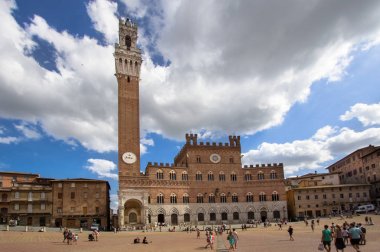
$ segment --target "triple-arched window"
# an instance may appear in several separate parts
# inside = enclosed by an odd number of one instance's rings
[[[176,172],[173,170],[171,170],[169,174],[170,181],[171,180],[176,180]]]
[[[162,170],[160,169],[158,170],[157,170],[156,174],[156,178],[159,180],[163,180],[164,179],[164,175]]]

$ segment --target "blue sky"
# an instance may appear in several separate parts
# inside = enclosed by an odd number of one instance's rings
[[[183,144],[185,133],[197,133],[203,141],[226,142],[228,134],[242,135],[243,164],[272,163],[284,162],[286,177],[317,171],[324,172],[327,165],[362,146],[380,144],[380,72],[380,23],[378,19],[380,5],[379,1],[315,1],[304,3],[297,1],[121,1],[94,0],[90,1],[7,1],[0,2],[0,52],[0,170],[37,173],[44,177],[64,178],[79,177],[107,179],[110,183],[114,200],[117,193],[117,88],[112,52],[117,41],[118,17],[131,17],[139,26],[139,47],[144,51],[140,86],[142,171],[148,161],[170,163]]]

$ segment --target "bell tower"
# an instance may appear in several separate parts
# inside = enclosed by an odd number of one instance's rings
[[[142,60],[141,55],[141,51],[137,46],[137,25],[129,19],[119,19],[119,43],[115,44],[115,50],[114,54],[115,62],[116,76],[118,84],[118,160],[119,188],[121,192],[126,186],[123,180],[129,177],[140,175],[140,138],[139,115],[139,83],[140,69]]]

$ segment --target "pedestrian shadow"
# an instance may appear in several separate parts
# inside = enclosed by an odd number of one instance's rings
[[[279,242],[290,242],[292,240],[285,239],[283,240],[276,240]]]
[[[58,242],[51,242],[52,244],[57,245],[66,245],[67,247],[67,242],[60,242],[56,241]]]
[[[198,247],[194,250],[203,250],[204,251],[205,250],[205,246],[200,246],[202,247]]]

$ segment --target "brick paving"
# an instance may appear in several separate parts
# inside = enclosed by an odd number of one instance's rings
[[[177,232],[173,233],[165,232],[151,232],[145,233],[136,231],[132,232],[120,232],[116,234],[110,232],[102,233],[98,242],[87,242],[88,231],[81,234],[77,245],[68,245],[62,242],[62,234],[58,232],[47,232],[43,233],[35,232],[24,232],[0,231],[0,251],[19,252],[34,252],[32,251],[45,252],[61,251],[70,252],[72,251],[111,252],[127,251],[140,252],[150,251],[161,252],[207,251],[204,247],[206,244],[204,231],[201,235],[201,239],[196,239],[196,232],[189,233],[185,232]],[[289,241],[289,237],[286,230],[288,226],[283,226],[283,230],[279,230],[277,226],[252,228],[247,231],[238,230],[239,238],[238,247],[237,251],[248,252],[295,252],[293,251],[302,252],[317,251],[317,246],[320,240],[322,228],[324,224],[338,223],[339,224],[343,222],[337,218],[329,219],[321,219],[320,226],[316,225],[315,231],[312,232],[310,226],[307,228],[303,222],[291,223],[294,228],[294,235],[295,241]],[[370,215],[376,225],[366,226],[367,230],[367,245],[361,247],[361,252],[376,252],[380,251],[380,216]],[[219,236],[214,250],[219,252],[226,251],[221,244],[227,245],[226,235]],[[141,239],[146,235],[151,243],[147,245],[141,244],[133,244],[132,241],[137,235]],[[364,215],[347,220],[348,222],[355,221],[364,223]],[[346,252],[355,251],[350,245],[345,250]],[[335,247],[331,251],[336,252]]]

